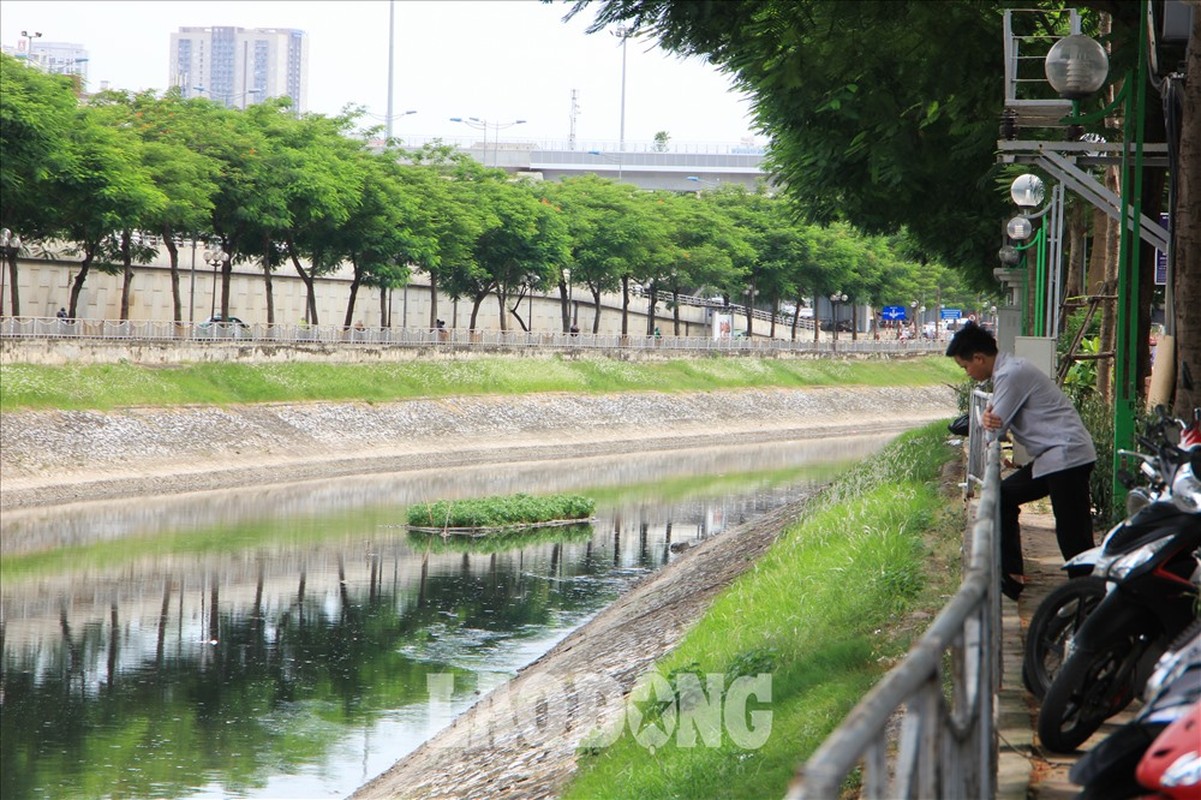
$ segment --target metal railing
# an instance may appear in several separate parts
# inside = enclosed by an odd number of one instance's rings
[[[863,789],[860,796],[868,800],[883,798],[993,798],[996,792],[997,745],[993,710],[1000,677],[1000,617],[998,556],[1000,448],[997,442],[988,445],[983,485],[971,533],[969,566],[963,584],[904,660],[877,684],[799,770],[786,796],[790,800],[825,800],[840,796],[840,789],[857,764],[863,763]],[[890,747],[890,719],[904,708],[896,749]],[[949,665],[950,676],[944,674],[944,665]]]
[[[979,389],[973,389],[970,399],[968,450],[965,489],[965,497],[973,497],[975,486],[983,482],[985,471],[985,456],[987,449],[986,431],[982,423],[984,411],[991,401],[992,394]]]
[[[942,344],[932,340],[901,341],[845,338],[817,342],[807,339],[677,337],[669,336],[485,330],[437,328],[363,328],[335,325],[212,323],[182,323],[155,321],[70,320],[51,317],[0,317],[0,339],[122,340],[167,343],[250,343],[294,345],[342,345],[354,347],[411,347],[509,349],[543,348],[570,351],[607,350],[636,351],[668,351],[691,353],[767,354],[778,353],[849,354],[921,354],[940,351]]]

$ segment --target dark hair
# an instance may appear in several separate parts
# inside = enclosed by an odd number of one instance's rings
[[[987,356],[995,356],[998,351],[996,340],[990,332],[973,323],[969,322],[954,335],[947,347],[945,355],[949,357],[957,356],[965,360],[970,359],[978,353]]]

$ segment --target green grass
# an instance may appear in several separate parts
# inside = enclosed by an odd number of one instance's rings
[[[627,391],[693,391],[771,387],[792,388],[841,385],[912,386],[959,382],[963,378],[951,360],[936,356],[899,360],[848,361],[829,359],[769,359],[717,357],[640,362],[603,358],[573,359],[551,357],[483,357],[369,364],[287,363],[283,364],[209,363],[170,367],[123,364],[48,366],[24,364],[0,364],[0,410],[32,409],[103,410],[127,406],[216,405],[277,402],[334,401],[388,402],[421,397],[492,394],[520,395],[542,392],[605,393]]]
[[[813,501],[802,522],[785,532],[765,557],[721,594],[680,645],[657,665],[657,671],[678,688],[681,673],[724,673],[727,688],[732,677],[766,672],[771,674],[771,701],[748,707],[771,712],[771,732],[762,746],[743,750],[724,732],[719,745],[680,746],[675,735],[654,751],[639,743],[628,728],[610,747],[581,749],[581,770],[564,796],[568,798],[755,798],[783,796],[797,764],[807,757],[906,648],[919,627],[900,624],[912,611],[940,608],[960,573],[953,566],[965,522],[960,511],[939,494],[936,475],[953,453],[946,447],[944,422],[905,435],[834,482]],[[926,569],[932,560],[947,568]]]

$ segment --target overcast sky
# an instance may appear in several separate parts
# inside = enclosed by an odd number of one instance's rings
[[[622,50],[618,39],[609,33],[585,34],[591,11],[568,23],[560,21],[569,6],[525,0],[396,0],[394,112],[417,111],[393,122],[397,137],[479,138],[479,134],[448,118],[475,117],[499,124],[523,118],[527,123],[501,132],[501,138],[565,144],[570,136],[571,90],[578,92],[577,147],[614,150],[621,131]],[[348,103],[363,105],[382,121],[387,107],[389,0],[198,1],[58,0],[0,0],[0,42],[15,47],[22,30],[41,31],[45,42],[72,42],[87,48],[89,89],[97,89],[103,80],[120,89],[164,88],[168,80],[169,34],[182,26],[299,27],[309,37],[309,110],[332,115]],[[674,144],[737,143],[752,135],[747,98],[732,91],[730,79],[699,58],[681,59],[632,38],[626,50],[625,142],[650,142],[657,131],[667,130]]]

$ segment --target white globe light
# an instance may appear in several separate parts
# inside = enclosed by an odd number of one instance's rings
[[[1060,96],[1069,99],[1081,99],[1094,93],[1104,84],[1108,71],[1108,58],[1104,49],[1098,42],[1082,34],[1074,34],[1059,40],[1047,53],[1044,66],[1047,79]]]
[[[1015,179],[1011,186],[1011,197],[1014,203],[1020,207],[1025,208],[1037,207],[1043,200],[1045,193],[1044,184],[1038,176],[1031,174],[1024,174]]]
[[[1032,234],[1032,224],[1026,217],[1018,216],[1011,219],[1007,225],[1007,231],[1009,238],[1017,240],[1025,240]]]

